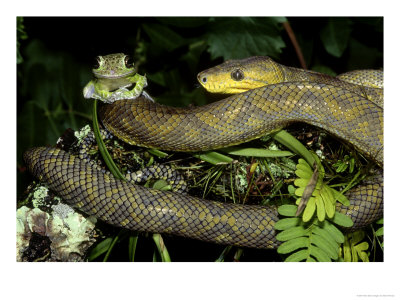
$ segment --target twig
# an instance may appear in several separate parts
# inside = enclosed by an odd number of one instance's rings
[[[283,23],[283,26],[285,29],[294,47],[300,63],[301,67],[306,70],[307,68],[305,60],[300,47],[298,43],[295,35],[291,27],[289,22],[288,21]]]

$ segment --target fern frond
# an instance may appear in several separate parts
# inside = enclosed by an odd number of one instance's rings
[[[277,209],[281,215],[289,217],[279,220],[275,225],[275,229],[281,231],[276,238],[283,242],[278,248],[278,254],[288,255],[284,261],[330,261],[339,259],[339,246],[346,240],[341,232],[333,223],[343,226],[353,225],[351,219],[343,214],[336,213],[334,218],[320,222],[317,217],[308,222],[304,222],[301,218],[295,216],[297,208],[295,205],[283,205]]]

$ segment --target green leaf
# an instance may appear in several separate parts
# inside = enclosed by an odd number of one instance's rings
[[[301,198],[297,199],[296,203],[297,204],[298,204],[297,202],[300,202],[305,189],[305,186],[301,187],[300,187],[295,190],[295,195]]]
[[[367,250],[369,247],[368,243],[367,242],[363,242],[357,245],[356,246],[357,252],[359,252]]]
[[[253,157],[284,157],[293,155],[294,154],[288,151],[272,150],[271,150],[259,148],[249,148],[233,147],[229,147],[227,148],[220,149],[220,150],[228,154],[240,156]]]
[[[348,241],[347,237],[343,245],[343,253],[344,261],[346,262],[350,262],[352,261],[351,248],[349,240]]]
[[[351,234],[351,240],[352,244],[356,244],[360,242],[364,239],[365,235],[364,231],[360,230],[357,231],[352,233]]]
[[[316,209],[316,201],[315,197],[310,197],[310,199],[309,199],[305,209],[304,210],[302,218],[303,222],[307,222],[311,220],[312,216],[313,216]]]
[[[332,205],[336,203],[333,192],[333,189],[328,186],[324,184],[322,188],[320,190],[321,196],[323,197],[325,204],[325,205],[330,204]]]
[[[361,230],[355,232],[347,234],[345,239],[345,243],[343,245],[343,252],[344,260],[348,262],[358,262],[360,258],[363,262],[367,262],[369,261],[368,254],[364,251],[367,251],[369,247],[368,243],[364,241],[365,242],[360,242],[364,239],[365,235],[365,232]]]
[[[171,51],[189,42],[183,38],[178,34],[172,30],[167,27],[160,24],[154,23],[147,23],[142,25],[144,30],[150,38],[154,47],[158,47],[167,51]]]
[[[352,256],[351,261],[354,262],[358,262],[358,256],[356,248],[350,239],[350,248],[351,258]]]
[[[310,170],[311,171],[307,171],[300,169],[296,169],[295,173],[299,178],[307,180],[307,182],[308,184],[308,180],[311,178],[312,174],[312,171]]]
[[[324,251],[329,257],[333,259],[337,259],[338,257],[338,246],[334,247],[332,247],[331,243],[328,242],[323,236],[314,234],[312,236],[312,243],[316,246]]]
[[[330,190],[333,192],[334,199],[338,201],[344,205],[347,206],[349,206],[350,203],[347,197],[341,193],[336,190],[331,188]]]
[[[312,255],[318,260],[316,261],[323,262],[330,262],[331,260],[327,254],[322,250],[319,248],[312,245],[311,244],[310,251],[311,255]]]
[[[291,217],[295,216],[295,214],[297,210],[297,206],[296,205],[292,205],[286,204],[278,207],[278,213],[283,216],[286,216]]]
[[[355,165],[355,161],[354,157],[351,157],[349,163],[349,172],[352,173],[353,173]]]
[[[299,218],[284,218],[275,223],[274,228],[277,230],[285,230],[289,228],[297,226],[301,223],[301,219]]]
[[[332,224],[329,222],[325,221],[322,225],[321,229],[322,229],[329,233],[332,237],[337,243],[344,243],[345,239],[343,233]]]
[[[354,223],[353,223],[352,219],[348,216],[338,212],[336,212],[332,220],[332,222],[340,226],[345,227],[352,227]]]
[[[341,57],[344,51],[347,47],[352,29],[351,27],[352,23],[349,18],[330,18],[326,25],[321,29],[320,36],[326,51],[330,54],[336,57]]]
[[[160,179],[160,180],[155,181],[152,187],[152,188],[164,191],[168,191],[172,189],[171,185],[170,185],[164,180]]]
[[[369,262],[368,254],[365,252],[362,252],[358,253],[358,254],[360,258],[363,262]]]
[[[162,262],[171,262],[171,259],[168,251],[165,245],[162,237],[161,234],[153,234],[152,237],[155,243],[159,254],[161,258]]]
[[[306,262],[317,262],[312,256],[308,256],[310,257],[307,257]]]
[[[348,165],[344,162],[341,160],[337,161],[337,162],[333,164],[333,167],[337,168],[335,169],[336,173],[340,173],[345,171],[346,170]]]
[[[207,42],[209,46],[208,50],[212,59],[222,56],[225,60],[243,58],[262,54],[278,58],[285,45],[281,32],[282,28],[280,24],[286,20],[285,18],[269,18],[232,17],[227,18],[216,18],[209,24]]]
[[[309,238],[307,237],[299,237],[287,241],[282,244],[278,247],[277,252],[281,254],[286,254],[294,251],[300,248],[304,248],[309,246]]]
[[[212,164],[214,165],[223,164],[229,163],[233,161],[233,159],[220,153],[212,151],[207,151],[209,152],[205,152],[197,154],[193,154],[193,156],[197,158]]]
[[[278,130],[280,131],[275,132],[271,135],[274,139],[286,147],[291,151],[299,155],[304,158],[307,163],[312,167],[315,161],[315,158],[300,141],[298,141],[295,137],[284,130]]]
[[[324,202],[326,214],[329,217],[327,218],[331,218],[334,216],[335,212],[335,200],[333,196],[333,194],[331,190],[332,189],[325,185],[321,188],[320,193],[320,194]]]
[[[292,254],[285,259],[285,262],[298,262],[307,259],[309,256],[308,250],[302,249],[304,250],[301,250]]]
[[[375,235],[378,236],[383,236],[384,232],[383,227],[380,227],[377,231],[376,229]]]
[[[339,244],[329,232],[323,229],[319,226],[315,226],[313,229],[313,234],[318,235],[319,235],[322,237],[330,244],[331,248],[335,248],[338,252],[339,246]],[[324,221],[324,223],[326,222],[328,221]]]
[[[161,158],[164,158],[168,156],[168,153],[166,153],[157,149],[147,149],[147,151],[151,154]]]
[[[97,244],[90,252],[87,258],[89,260],[87,261],[92,261],[102,254],[106,253],[110,246],[113,240],[111,237],[109,237],[105,239]]]
[[[317,210],[317,215],[318,219],[320,222],[324,221],[325,217],[325,206],[321,196],[319,195],[315,197]]]
[[[298,161],[298,165],[297,163],[296,168],[310,173],[310,176],[308,177],[312,177],[311,176],[313,172],[313,171],[309,165],[304,159],[300,158]]]
[[[307,185],[309,181],[309,179],[303,178],[297,178],[296,180],[295,178],[294,184],[299,187],[303,187],[307,186]],[[301,194],[300,195],[301,197]]]
[[[103,263],[104,262],[108,261],[109,255],[110,257],[111,252],[118,241],[119,241],[123,240],[126,235],[127,231],[126,229],[121,229],[117,235],[115,235],[111,242],[103,259]]]
[[[135,255],[138,238],[138,234],[137,233],[132,231],[131,233],[130,231],[130,235],[128,239],[129,246],[128,250],[128,254],[129,260],[130,262],[134,262]]]
[[[280,241],[285,241],[289,240],[302,236],[307,235],[308,231],[309,230],[299,226],[300,227],[293,227],[281,232],[278,235],[277,233],[276,239]]]
[[[232,248],[232,246],[230,245],[228,246],[226,246],[220,255],[215,261],[216,262],[224,262],[227,255]]]

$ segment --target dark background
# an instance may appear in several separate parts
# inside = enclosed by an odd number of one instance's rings
[[[266,18],[213,17],[163,18],[148,17],[114,18],[25,17],[17,19],[17,173],[19,197],[31,178],[23,166],[22,152],[32,146],[55,144],[59,136],[68,128],[76,130],[91,122],[92,102],[83,98],[82,89],[91,78],[91,70],[95,56],[119,52],[123,52],[133,57],[139,73],[147,75],[149,85],[146,90],[159,102],[173,106],[200,105],[216,100],[216,96],[208,94],[198,87],[196,76],[198,72],[229,59],[242,58],[257,55],[266,55],[287,66],[302,67],[283,23],[288,21],[296,37],[308,69],[319,71],[334,75],[356,69],[383,68],[383,17],[363,17],[319,18],[315,17],[287,18],[280,17]],[[194,247],[206,247],[203,243],[191,242]],[[215,253],[221,253],[218,247]],[[178,256],[179,249],[174,254]]]

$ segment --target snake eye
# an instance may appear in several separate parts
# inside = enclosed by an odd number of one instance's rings
[[[207,81],[207,77],[205,76],[201,78],[201,81],[204,83],[208,82]]]
[[[128,55],[126,55],[124,60],[125,64],[125,67],[128,68],[132,68],[133,66],[133,59]]]
[[[101,57],[99,56],[97,56],[94,61],[93,66],[94,69],[98,69],[100,67],[101,61]]]
[[[238,69],[234,70],[231,74],[231,78],[236,81],[240,81],[244,79],[244,75],[243,71],[239,70],[241,69]]]

